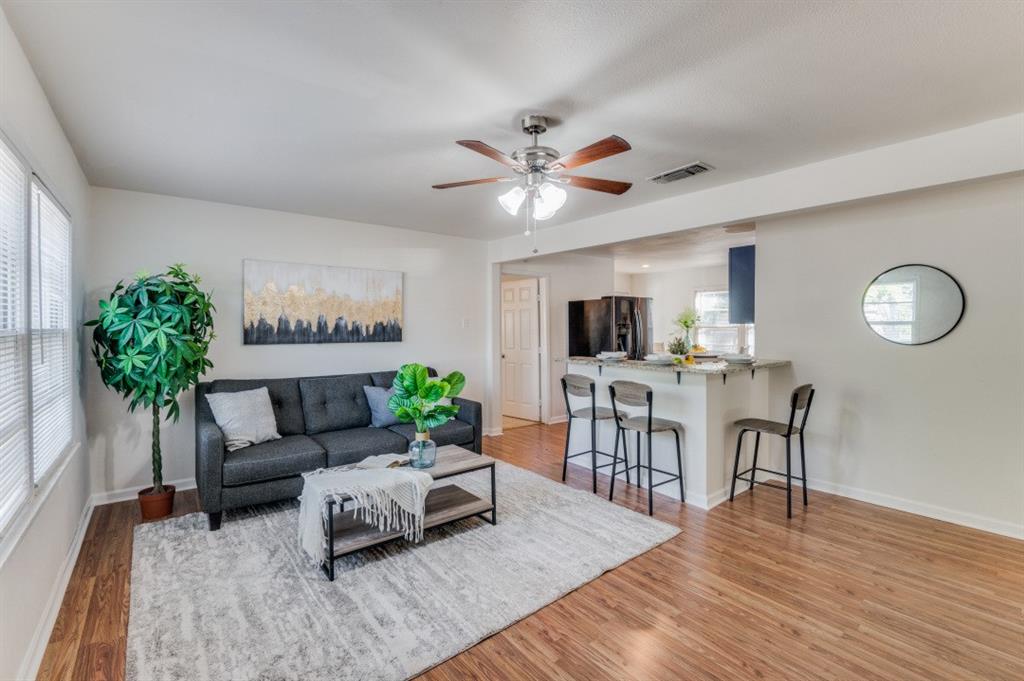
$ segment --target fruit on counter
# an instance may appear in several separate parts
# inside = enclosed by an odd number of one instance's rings
[[[703,353],[707,352],[707,351],[706,347],[698,344],[699,345],[694,345],[692,349],[692,352],[697,353]]]

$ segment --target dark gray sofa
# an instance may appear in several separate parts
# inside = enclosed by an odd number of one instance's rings
[[[211,530],[219,529],[223,510],[299,497],[303,486],[302,473],[326,466],[336,466],[356,462],[370,455],[406,452],[415,434],[415,424],[401,424],[387,428],[371,428],[371,414],[362,386],[390,387],[397,371],[300,378],[270,379],[218,380],[198,383],[196,394],[196,479],[202,510],[207,513]],[[281,439],[250,446],[231,452],[225,451],[223,434],[214,419],[205,395],[209,393],[251,390],[264,386],[268,389]],[[478,402],[455,397],[452,402],[460,407],[458,417],[431,432],[431,437],[439,446],[457,444],[480,454],[482,442],[482,405]]]

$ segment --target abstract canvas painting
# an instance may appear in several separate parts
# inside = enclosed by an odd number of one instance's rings
[[[245,260],[243,264],[244,307],[243,334],[244,344],[344,343],[352,342],[393,342],[402,340],[403,282],[401,272],[385,271],[356,268]]]

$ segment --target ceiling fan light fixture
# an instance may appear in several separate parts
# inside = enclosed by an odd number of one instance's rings
[[[498,197],[498,201],[502,208],[511,215],[515,216],[526,197],[526,192],[521,186],[517,186]]]
[[[567,195],[565,190],[549,182],[545,182],[539,187],[537,196],[534,202],[534,210],[533,215],[536,220],[546,220],[552,217],[565,203]]]

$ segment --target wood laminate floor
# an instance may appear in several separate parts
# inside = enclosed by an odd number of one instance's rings
[[[539,425],[537,421],[532,421],[504,415],[502,418],[502,427],[503,431],[535,425]]]
[[[793,520],[786,520],[784,492],[760,488],[707,513],[658,496],[655,516],[683,528],[676,538],[612,571],[425,674],[425,680],[504,679],[690,679],[995,680],[1024,678],[1024,542],[813,491],[807,512],[797,506]],[[39,680],[99,680],[124,678],[132,529],[140,521],[135,501],[96,508],[38,675]],[[486,453],[557,480],[560,476],[565,425],[521,427],[485,441]],[[645,496],[635,488],[618,487],[616,503],[645,511]],[[198,510],[195,492],[179,493],[176,516]],[[570,485],[588,490],[589,472],[570,466]],[[599,490],[607,491],[607,478],[601,478]]]

